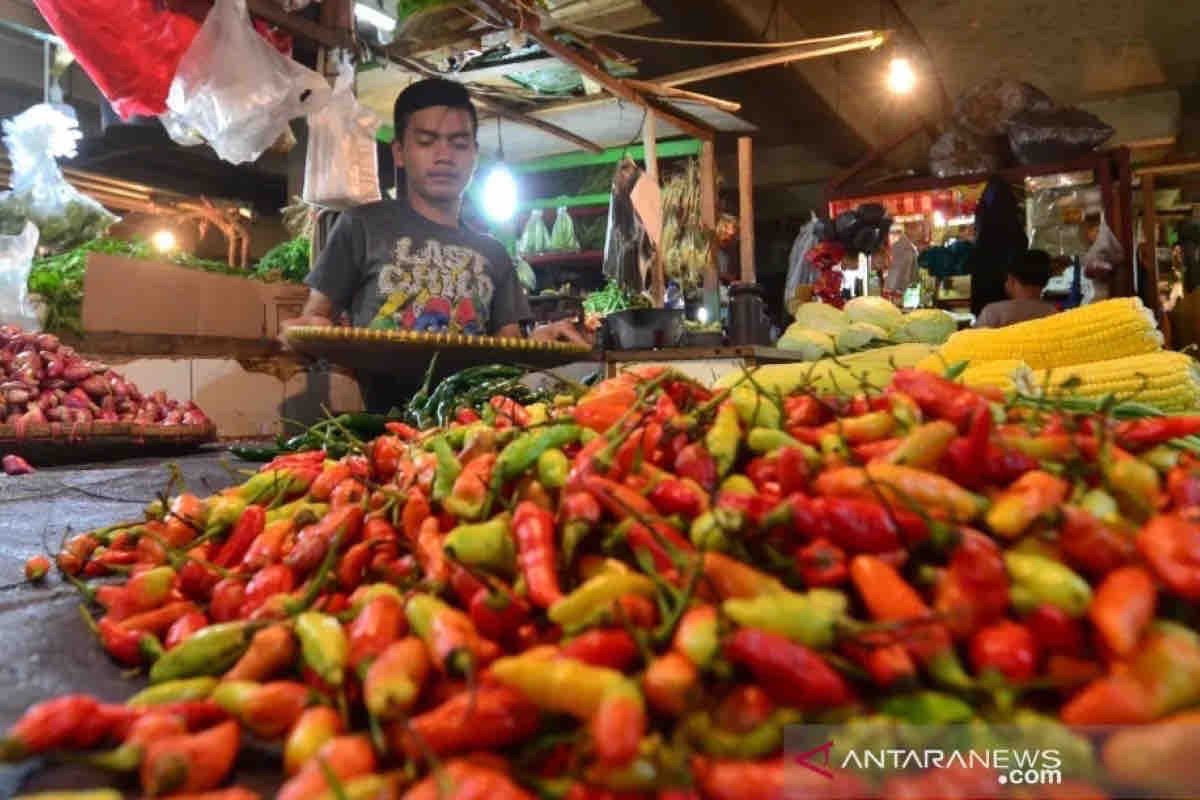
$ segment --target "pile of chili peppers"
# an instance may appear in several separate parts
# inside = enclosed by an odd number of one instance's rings
[[[491,423],[463,415],[445,427],[420,430],[395,421],[360,452],[331,461],[321,450],[280,456],[240,485],[204,499],[188,493],[149,506],[145,519],[75,536],[56,557],[59,571],[85,594],[87,622],[114,662],[146,671],[150,685],[119,706],[79,694],[50,699],[29,709],[0,742],[2,760],[65,756],[111,770],[147,795],[242,800],[255,794],[228,787],[239,751],[251,738],[281,745],[282,800],[329,798],[591,798],[724,800],[781,797],[784,783],[783,730],[792,722],[854,719],[1034,721],[1041,725],[1172,724],[1200,702],[1200,641],[1193,627],[1200,591],[1200,462],[1170,443],[1200,431],[1200,416],[1127,420],[1009,404],[924,371],[898,371],[885,391],[847,398],[712,392],[666,369],[642,369],[601,383],[578,401],[533,408],[496,396]],[[981,776],[974,772],[885,779],[884,797],[966,797]],[[1110,746],[1104,764],[1134,781],[1159,763],[1140,752]],[[121,583],[85,583],[104,574],[123,576]]]

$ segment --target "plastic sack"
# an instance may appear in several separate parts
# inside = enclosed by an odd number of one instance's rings
[[[540,210],[534,210],[526,224],[522,234],[517,244],[517,252],[522,255],[546,253],[549,249],[550,235],[545,224],[543,214]]]
[[[527,291],[531,293],[536,291],[537,280],[536,275],[531,265],[522,258],[518,256],[515,262],[515,270],[518,280]]]
[[[0,235],[0,325],[16,325],[28,331],[39,330],[39,319],[29,298],[27,285],[38,243],[38,229],[30,222],[26,222],[19,235]]]
[[[631,194],[642,173],[633,160],[627,156],[618,165],[614,175],[609,211],[607,235],[604,252],[603,271],[606,278],[617,283],[625,291],[636,294],[642,292],[646,287],[641,263],[652,256],[652,246],[643,224],[633,205]]]
[[[160,0],[33,0],[35,4],[56,35],[62,38],[81,67],[119,115],[127,120],[134,116],[157,116],[166,110],[167,94],[180,62],[200,28],[200,23],[188,15],[164,9]]]
[[[1054,103],[1045,93],[1030,84],[1003,78],[993,78],[976,85],[959,96],[955,104],[953,117],[956,123],[977,136],[1003,136],[1007,134],[1007,123],[1014,115],[1027,110],[1049,110],[1054,108]]]
[[[818,241],[818,229],[819,221],[814,213],[809,220],[801,229],[794,241],[789,256],[789,267],[785,283],[784,306],[791,314],[795,305],[801,301],[797,294],[800,286],[812,286],[816,281],[816,268],[807,258],[809,251]]]
[[[373,113],[360,105],[354,94],[354,68],[348,64],[343,64],[336,79],[329,104],[308,119],[309,129],[303,195],[304,202],[320,206],[342,209],[380,200],[377,151],[375,136],[380,121]]]
[[[557,211],[556,218],[549,237],[549,246],[552,251],[559,252],[572,252],[580,250],[580,245],[575,233],[573,220],[565,207],[560,207]]]
[[[1113,135],[1114,129],[1091,113],[1078,108],[1070,107],[1046,110],[1027,110],[1013,116],[1008,123],[1008,134],[1011,147],[1018,160],[1023,164],[1033,164],[1067,160],[1087,153],[1109,139]]]
[[[973,174],[987,173],[1003,167],[1009,158],[1007,140],[1001,137],[985,137],[974,134],[960,126],[952,125],[931,145],[929,154],[930,170],[936,176],[942,178]]]
[[[180,124],[190,127],[206,140],[223,160],[236,164],[255,160],[276,141],[292,117],[315,114],[329,102],[330,88],[323,77],[284,56],[259,36],[250,23],[245,0],[217,0],[178,67],[167,97],[167,106]]]
[[[41,248],[44,253],[58,253],[101,236],[119,219],[94,200],[80,193],[65,180],[56,159],[74,157],[81,134],[75,117],[50,104],[37,104],[19,115],[3,122],[3,138],[12,166],[11,191],[0,196],[0,235],[21,235],[27,221],[37,226]]]
[[[917,263],[919,253],[916,247],[906,234],[902,233],[891,247],[891,258],[884,285],[885,289],[894,292],[902,292],[918,281],[919,277]]]

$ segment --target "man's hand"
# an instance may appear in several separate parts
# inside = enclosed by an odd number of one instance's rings
[[[278,339],[284,349],[289,351],[292,349],[288,341],[286,334],[288,330],[293,327],[306,326],[332,326],[333,322],[329,318],[318,315],[302,315],[291,319],[281,322],[279,327],[281,328]]]
[[[578,332],[577,328],[571,320],[565,319],[535,327],[531,335],[532,339],[542,341],[561,341],[591,347],[592,343]]]

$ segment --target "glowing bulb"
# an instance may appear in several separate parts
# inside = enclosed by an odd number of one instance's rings
[[[915,73],[908,59],[896,57],[891,60],[887,78],[888,87],[895,94],[907,94],[915,87],[917,78]]]
[[[699,323],[703,324],[707,324],[708,320],[708,311],[705,307],[700,307],[697,312],[697,319]]]
[[[165,253],[175,250],[177,246],[177,240],[175,234],[169,230],[162,229],[156,232],[151,238],[151,243],[154,248],[160,252]]]
[[[934,226],[940,228],[945,227],[947,221],[945,215],[940,211],[934,211],[933,216],[933,222]]]
[[[498,223],[507,222],[515,215],[517,203],[517,187],[515,179],[506,165],[500,163],[493,167],[487,176],[483,187],[482,198],[483,213],[490,221]]]

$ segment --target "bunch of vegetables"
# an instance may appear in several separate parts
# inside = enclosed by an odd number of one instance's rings
[[[915,342],[936,345],[945,342],[956,330],[957,324],[953,316],[941,309],[920,309],[904,313],[882,297],[864,296],[849,300],[842,309],[820,301],[805,303],[797,307],[794,323],[788,327],[778,342],[778,348],[799,351],[808,360],[816,360],[825,356],[842,355],[893,343]]]
[[[23,435],[28,426],[55,423],[70,425],[75,432],[95,421],[172,425],[208,425],[208,417],[193,402],[181,403],[167,397],[163,390],[144,395],[136,385],[102,363],[85,359],[52,334],[26,332],[14,326],[0,326],[0,421],[16,426],[19,435]]]
[[[320,451],[282,455],[241,484],[204,499],[188,493],[148,506],[145,519],[75,536],[57,554],[58,568],[86,594],[100,643],[120,665],[148,670],[150,686],[120,705],[77,694],[50,699],[28,710],[0,743],[4,760],[68,754],[137,779],[146,795],[242,799],[254,794],[225,784],[246,737],[282,743],[282,800],[329,798],[780,798],[784,791],[783,730],[794,721],[855,721],[874,747],[887,747],[899,723],[1005,723],[1036,729],[1065,752],[1092,752],[1063,725],[1141,725],[1108,738],[1098,760],[1125,785],[1151,791],[1188,764],[1186,731],[1200,701],[1200,639],[1193,627],[1200,594],[1200,462],[1172,442],[1200,431],[1200,416],[1127,420],[1002,399],[925,370],[899,369],[885,388],[856,395],[827,396],[800,379],[786,394],[757,386],[753,376],[715,393],[663,368],[640,368],[599,384],[577,402],[536,408],[496,395],[493,422],[459,419],[424,430],[397,421],[359,452],[334,461]],[[976,769],[882,778],[882,797],[969,797],[980,784],[996,792],[996,774]],[[834,770],[843,797],[874,777]],[[91,587],[79,578],[123,574],[122,583]]]
[[[283,242],[268,250],[254,267],[254,273],[268,280],[282,280],[301,284],[309,273],[311,259],[311,243],[308,237],[302,236]]]
[[[584,310],[586,314],[603,316],[632,308],[649,307],[650,303],[643,295],[630,293],[623,289],[617,281],[609,280],[603,289],[589,294],[583,301]]]

